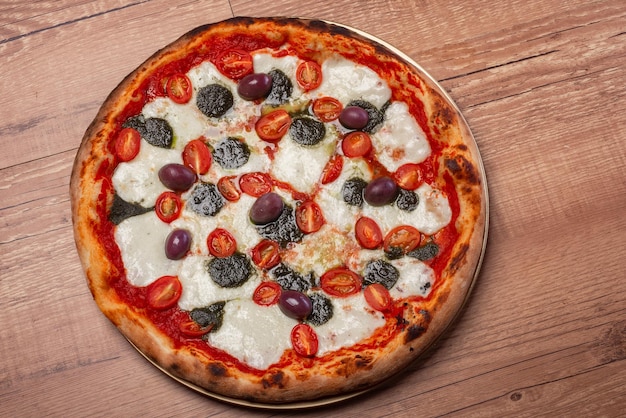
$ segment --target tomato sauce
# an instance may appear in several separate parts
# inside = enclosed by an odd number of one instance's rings
[[[200,339],[188,338],[182,334],[179,328],[180,324],[190,320],[189,314],[175,307],[160,311],[147,307],[147,288],[131,286],[126,279],[121,252],[115,241],[114,233],[115,227],[111,222],[107,221],[93,225],[113,267],[108,284],[114,289],[121,300],[146,317],[171,338],[176,347],[191,346],[212,358],[237,367],[240,371],[261,376],[267,372],[249,367],[223,351],[212,347]],[[178,73],[185,73],[207,59],[214,63],[221,52],[231,49],[250,51],[265,48],[276,48],[282,45],[282,39],[270,39],[264,36],[234,35],[229,37],[210,39],[195,52],[155,69],[135,90],[130,101],[116,117],[116,127],[110,135],[114,138],[128,118],[139,114],[147,102],[166,95],[164,87],[168,77]],[[449,224],[433,237],[440,248],[438,255],[428,262],[438,278],[447,266],[453,248],[460,235],[455,226],[460,211],[458,199],[452,177],[447,172],[444,176],[445,184],[442,190],[448,198],[452,212],[452,219]],[[392,99],[409,102],[409,110],[425,133],[432,149],[432,155],[421,164],[424,168],[424,181],[434,183],[438,169],[438,161],[444,146],[434,138],[429,126],[423,103],[404,90],[392,89]],[[402,314],[403,306],[397,306],[385,314],[388,325],[356,348],[369,349],[391,341],[398,333],[403,331]],[[104,161],[100,166],[96,180],[102,180],[102,188],[97,203],[97,213],[101,219],[108,219],[107,198],[113,191],[111,179],[117,160],[114,164]],[[345,57],[369,67],[383,76],[392,76],[403,72],[402,66],[393,62],[381,62],[357,51]],[[291,193],[295,200],[307,200],[312,196],[296,191],[287,183],[274,181],[274,185]],[[296,361],[307,363],[310,359],[300,358],[288,349],[281,361],[271,368],[281,367]],[[366,159],[376,176],[391,174],[372,156]],[[313,56],[304,46],[294,45],[288,51],[304,58]],[[409,74],[416,88],[422,89],[420,80]],[[332,355],[320,358],[322,362],[332,362]],[[273,150],[266,149],[267,154],[273,157]],[[113,149],[113,138],[109,148]],[[438,279],[434,286],[440,285]]]

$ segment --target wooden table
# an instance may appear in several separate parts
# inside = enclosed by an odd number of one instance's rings
[[[391,387],[329,408],[301,413],[305,416],[333,415],[346,416],[618,416],[626,406],[626,100],[626,4],[622,1],[409,1],[336,0],[331,2],[224,0],[11,1],[0,3],[0,297],[0,416],[270,416],[272,411],[242,409],[204,397],[175,382],[147,363],[102,315],[89,295],[73,242],[68,191],[69,174],[80,139],[107,94],[128,73],[153,52],[194,27],[238,15],[288,15],[324,18],[365,30],[406,52],[439,80],[462,109],[481,149],[490,187],[491,221],[488,247],[479,279],[463,316],[429,356]]]

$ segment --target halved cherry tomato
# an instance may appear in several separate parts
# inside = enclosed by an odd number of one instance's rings
[[[166,191],[161,194],[157,199],[155,205],[155,211],[159,219],[166,223],[170,223],[179,217],[183,206],[183,203],[180,197],[175,193],[170,191]]]
[[[321,183],[326,184],[330,183],[337,179],[340,175],[342,171],[343,167],[343,157],[338,154],[334,154],[330,159],[323,170],[321,177]]]
[[[285,135],[289,128],[291,123],[291,117],[288,112],[282,109],[279,109],[267,114],[263,116],[256,122],[255,127],[256,132],[259,137],[266,142],[275,143],[279,141]]]
[[[135,158],[139,151],[141,141],[140,133],[136,130],[132,128],[124,128],[119,133],[115,141],[115,153],[120,161],[126,162]]]
[[[299,85],[306,91],[312,90],[320,86],[322,82],[322,70],[319,64],[313,61],[304,61],[297,66],[296,73],[296,79]]]
[[[320,277],[320,284],[322,289],[331,296],[342,297],[346,297],[359,292],[362,286],[362,278],[356,273],[344,267],[340,267],[329,270]]]
[[[197,338],[202,336],[206,334],[211,331],[215,324],[210,324],[206,327],[201,327],[199,324],[192,320],[187,321],[179,323],[179,329],[182,334],[187,337],[193,338]]]
[[[343,140],[341,145],[343,153],[348,157],[361,157],[367,155],[371,151],[372,147],[372,143],[370,138],[368,134],[364,132],[360,131],[354,131],[345,136]]]
[[[392,229],[392,230],[388,232],[384,239],[383,245],[385,252],[393,254],[398,253],[405,254],[418,247],[421,241],[421,233],[414,227],[407,225],[402,225]]]
[[[242,191],[247,194],[255,197],[259,197],[271,191],[272,185],[271,178],[267,174],[260,172],[255,172],[242,175],[239,181],[239,185]]]
[[[364,291],[364,296],[367,303],[374,309],[378,311],[383,312],[388,311],[392,304],[392,298],[387,288],[379,283],[374,283],[367,286]]]
[[[205,142],[201,139],[195,139],[186,144],[182,154],[183,163],[198,174],[206,174],[210,169],[212,162],[211,152]]]
[[[403,165],[399,167],[393,175],[394,180],[395,180],[399,187],[408,190],[414,190],[420,186],[423,182],[423,176],[421,167],[417,164],[412,163],[408,163]]]
[[[317,99],[313,102],[312,110],[315,115],[323,122],[329,122],[338,119],[343,109],[343,105],[336,99],[328,96],[325,96]]]
[[[264,269],[269,269],[277,265],[281,260],[279,249],[279,245],[274,241],[268,239],[264,239],[257,244],[252,250],[252,260],[259,268]]]
[[[173,75],[168,78],[165,89],[167,94],[170,99],[177,103],[182,104],[187,103],[190,99],[192,95],[192,84],[188,77],[184,74],[179,73]]]
[[[210,254],[216,257],[222,258],[231,256],[236,251],[237,245],[236,240],[230,232],[222,228],[216,228],[207,236],[207,246]]]
[[[299,323],[292,329],[290,337],[293,349],[299,355],[305,357],[313,357],[317,353],[319,345],[318,338],[312,327],[307,324]]]
[[[147,301],[150,307],[159,310],[165,310],[175,305],[178,301],[182,292],[182,285],[177,276],[162,276],[147,287]]]
[[[276,304],[279,300],[281,293],[281,287],[278,283],[266,281],[261,283],[255,290],[253,294],[253,301],[257,304],[263,306],[270,306]]]
[[[253,60],[251,55],[247,51],[236,49],[224,51],[217,56],[215,64],[219,71],[226,76],[234,80],[238,80],[242,78],[253,71]]]
[[[295,216],[297,225],[301,231],[307,234],[318,231],[323,225],[325,221],[321,208],[317,203],[309,199],[298,206],[295,211]]]
[[[229,201],[234,202],[240,200],[241,193],[237,187],[235,183],[236,176],[226,176],[228,177],[223,177],[218,180],[217,187],[223,197]]]
[[[357,240],[362,247],[368,249],[373,249],[378,248],[383,241],[382,231],[378,225],[373,219],[366,217],[360,217],[355,224],[355,235]]]

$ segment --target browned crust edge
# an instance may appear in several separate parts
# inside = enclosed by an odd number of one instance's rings
[[[365,389],[401,371],[436,341],[459,313],[470,292],[482,256],[487,224],[487,198],[482,165],[471,134],[457,108],[448,105],[446,96],[424,73],[419,75],[428,87],[421,98],[427,105],[431,125],[445,128],[444,138],[451,143],[450,152],[444,155],[442,165],[456,179],[462,215],[456,223],[462,232],[454,254],[454,262],[449,265],[442,279],[444,283],[438,291],[439,297],[428,306],[428,318],[424,317],[423,306],[408,310],[405,318],[408,322],[406,330],[384,349],[338,359],[338,363],[349,376],[314,374],[301,381],[307,370],[286,370],[261,376],[248,376],[224,369],[222,363],[207,358],[201,353],[184,348],[176,349],[168,339],[144,317],[127,307],[106,283],[113,267],[107,262],[107,253],[88,225],[102,221],[91,207],[99,195],[102,183],[93,181],[101,164],[112,161],[105,147],[110,128],[109,122],[115,118],[118,103],[138,84],[144,74],[178,53],[187,45],[198,45],[207,34],[222,31],[253,30],[257,27],[281,27],[280,31],[305,33],[311,31],[319,36],[345,37],[370,42],[346,28],[319,21],[298,20],[285,18],[268,19],[236,18],[222,22],[203,26],[191,31],[156,53],[125,78],[108,97],[84,136],[76,157],[70,183],[70,192],[77,250],[85,271],[90,289],[99,308],[141,352],[167,372],[204,389],[234,399],[263,403],[287,403],[339,395]],[[376,52],[392,56],[386,48],[376,45]],[[436,113],[445,113],[444,122],[433,120]],[[422,333],[419,328],[423,322],[426,326]]]

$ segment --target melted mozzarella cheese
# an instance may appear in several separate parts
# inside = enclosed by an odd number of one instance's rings
[[[391,260],[391,264],[396,267],[399,273],[398,281],[390,291],[391,296],[395,298],[402,298],[419,295],[425,297],[430,293],[431,287],[434,282],[434,273],[432,269],[424,263],[416,259],[409,257],[406,257],[395,260]]]
[[[318,355],[320,356],[343,347],[350,346],[371,335],[374,331],[385,323],[384,317],[379,313],[372,310],[367,304],[362,293],[344,298],[332,298],[333,310],[333,315],[329,321],[322,325],[314,328],[317,335],[319,344]]]
[[[452,214],[448,201],[445,195],[424,182],[416,191],[419,201],[416,209],[410,212],[401,210],[394,205],[388,205],[376,207],[364,204],[362,214],[371,218],[377,222],[384,234],[399,225],[409,225],[414,227],[421,232],[429,235],[433,234],[445,226],[450,222]]]
[[[144,214],[128,218],[119,224],[115,231],[115,239],[120,249],[129,283],[136,286],[147,286],[160,277],[166,275],[176,275],[182,261],[169,259],[165,256],[164,243],[166,238],[170,231],[170,226],[160,221],[154,212],[149,212]]]
[[[132,161],[120,163],[117,167],[112,178],[114,188],[119,196],[125,201],[139,204],[145,207],[150,207],[154,205],[158,196],[164,191],[167,190],[158,177],[158,172],[161,167],[168,163],[182,163],[181,152],[170,149],[165,149],[153,146],[142,139],[139,153]]]
[[[183,288],[181,296],[178,303],[179,307],[184,310],[190,310],[197,308],[205,307],[214,303],[224,301],[231,301],[250,297],[260,282],[259,276],[253,273],[249,279],[241,286],[230,288],[221,287],[212,280],[206,268],[206,263],[210,261],[212,257],[202,256],[189,256],[184,259],[178,276]]]
[[[352,100],[365,100],[380,108],[391,98],[391,90],[383,80],[372,70],[365,66],[357,64],[342,57],[337,56],[326,60],[322,65],[323,77],[322,84],[315,90],[309,93],[316,97],[329,96],[338,99],[344,106]]]
[[[199,137],[203,136],[208,129],[208,123],[205,118],[201,117],[201,113],[193,100],[186,104],[177,104],[168,98],[158,98],[147,104],[143,109],[142,114],[147,118],[153,117],[165,119],[171,127],[174,134],[174,139],[172,147],[181,151],[188,142]]]
[[[408,107],[405,103],[397,102],[393,102],[387,109],[385,113],[385,119],[380,129],[371,136],[373,146],[377,153],[378,160],[391,172],[395,171],[402,165],[408,163],[418,163],[423,161],[430,155],[431,151],[430,146],[423,131],[409,112]]]
[[[296,320],[289,318],[281,312],[277,305],[267,307],[257,305],[250,299],[231,301],[224,306],[225,311],[222,325],[218,330],[208,334],[209,343],[216,348],[224,350],[239,360],[257,369],[266,369],[271,365],[278,362],[285,350],[291,348],[290,335],[292,328],[297,324]]]
[[[321,142],[314,146],[304,147],[293,140],[288,133],[278,144],[278,150],[275,155],[275,159],[272,165],[271,174],[278,180],[289,183],[298,191],[307,193],[312,191],[318,183],[323,170],[327,162],[334,151],[336,146],[336,134],[334,130],[327,129],[325,137]]]
[[[360,210],[358,207],[352,206],[345,203],[342,196],[342,188],[346,180],[357,177],[362,179],[367,182],[371,180],[372,176],[371,172],[366,163],[363,159],[352,159],[344,158],[344,162],[341,174],[336,180],[322,187],[316,200],[322,211],[327,222],[336,227],[340,231],[347,232],[352,231]]]

